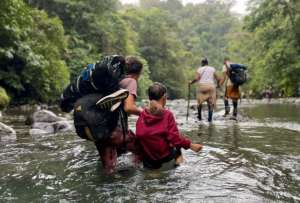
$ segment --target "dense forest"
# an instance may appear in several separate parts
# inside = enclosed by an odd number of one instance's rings
[[[244,88],[258,94],[267,87],[271,86],[275,92],[283,92],[285,96],[297,96],[299,92],[300,60],[300,2],[296,0],[271,0],[251,1],[248,16],[242,17],[231,12],[233,2],[229,1],[208,0],[204,3],[183,5],[180,0],[141,0],[139,5],[122,5],[118,0],[6,0],[0,2],[0,108],[6,107],[10,100],[11,104],[32,103],[53,103],[57,101],[62,90],[69,82],[86,64],[95,62],[105,55],[113,54],[132,55],[140,56],[145,65],[143,76],[139,82],[139,93],[141,97],[145,96],[145,90],[152,81],[159,81],[164,83],[168,88],[170,98],[181,98],[187,95],[187,82],[193,77],[196,67],[200,65],[200,59],[204,57],[208,58],[211,65],[221,71],[223,57],[229,57],[234,61],[245,64],[249,67],[250,80]]]

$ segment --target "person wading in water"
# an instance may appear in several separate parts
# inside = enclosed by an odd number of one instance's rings
[[[162,84],[157,82],[152,85],[148,88],[149,105],[150,106],[146,107],[139,117],[136,124],[136,135],[138,142],[141,146],[141,155],[144,167],[151,169],[156,169],[161,167],[165,163],[175,159],[175,164],[179,165],[183,162],[183,158],[181,152],[181,148],[194,150],[192,151],[198,152],[202,149],[203,145],[191,143],[189,139],[182,136],[179,131],[175,120],[174,116],[171,111],[165,108],[166,103],[167,99],[167,88]]]
[[[228,57],[224,59],[223,72],[223,77],[220,83],[222,85],[223,85],[225,81],[225,93],[224,98],[225,112],[224,117],[228,116],[230,112],[229,99],[233,100],[232,101],[233,107],[233,113],[231,119],[236,120],[238,111],[237,109],[238,107],[238,101],[241,97],[240,89],[239,86],[234,85],[230,78],[230,65],[233,64]]]
[[[190,85],[196,82],[198,82],[197,92],[198,110],[198,119],[202,121],[202,103],[206,101],[208,105],[208,122],[212,122],[213,112],[216,102],[216,92],[215,79],[218,83],[220,80],[218,76],[217,76],[215,68],[208,65],[208,61],[205,57],[201,62],[201,67],[198,68],[194,80],[190,81]]]
[[[120,122],[118,126],[114,131],[111,136],[109,141],[106,143],[98,142],[94,142],[98,150],[103,166],[107,173],[111,173],[114,172],[116,166],[117,156],[122,153],[126,152],[126,149],[124,149],[124,143],[126,148],[130,151],[136,151],[135,135],[131,132],[127,130],[125,140],[122,131],[122,127]],[[125,112],[125,121],[126,129],[128,129],[128,115],[135,115],[139,116],[142,111],[141,107],[140,109],[136,104],[137,92],[137,82],[142,72],[143,64],[136,58],[131,56],[126,58],[126,66],[127,68],[126,72],[126,76],[121,80],[119,84],[120,88],[125,89],[129,91],[129,96],[124,100],[124,104],[123,109]]]
[[[138,152],[134,133],[128,130],[128,115],[132,114],[139,116],[142,111],[142,109],[137,106],[135,102],[137,95],[137,82],[142,72],[143,65],[137,57],[130,56],[125,58],[124,57],[125,74],[118,80],[117,85],[119,90],[113,92],[102,98],[100,93],[88,94],[77,100],[74,106],[74,124],[78,135],[83,138],[94,142],[99,153],[101,161],[106,173],[110,174],[115,171],[117,160],[117,156],[128,151],[135,153],[138,157]],[[104,61],[102,70],[101,68],[92,71],[88,75],[96,72],[100,72],[98,77],[94,77],[93,82],[104,81],[108,80],[110,76],[101,76],[105,71],[110,70],[113,72],[119,69],[114,69],[119,63],[118,61],[123,62],[123,57],[118,55],[119,60],[113,64],[109,63],[110,60]],[[109,85],[105,88],[108,89]],[[113,57],[114,60],[117,57]]]

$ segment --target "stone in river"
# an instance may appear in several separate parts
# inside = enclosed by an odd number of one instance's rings
[[[14,129],[9,126],[6,125],[0,122],[0,135],[16,135],[16,133]]]

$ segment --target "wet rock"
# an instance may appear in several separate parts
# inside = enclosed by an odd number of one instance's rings
[[[49,122],[47,123],[55,122],[59,121],[66,120],[66,118],[60,117],[58,116],[54,113],[48,110],[40,110],[35,112],[34,112],[32,116],[33,123],[40,122]]]
[[[47,134],[49,133],[45,131],[40,129],[30,129],[29,132],[30,135],[36,135]]]
[[[75,132],[75,127],[74,129],[73,121],[58,121],[54,123],[53,122],[54,131],[55,133],[62,132]]]
[[[52,134],[50,133],[55,133],[55,132],[54,128],[53,123],[39,122],[34,123],[32,125],[32,129],[30,130],[36,129],[34,130],[39,130],[43,131],[43,135],[45,133]]]
[[[67,119],[63,117],[58,116],[54,113],[48,110],[39,110],[35,112],[34,112],[32,116],[27,119],[26,123],[31,125],[30,134],[49,134],[65,132],[75,132],[75,129],[73,125],[73,121]]]
[[[32,125],[32,129],[30,129],[30,134],[47,134],[60,133],[71,132],[75,132],[75,129],[72,121],[58,121],[56,122],[49,123],[43,122],[39,122],[35,123]]]
[[[6,125],[0,122],[0,135],[16,135],[16,133],[14,129],[9,126]]]

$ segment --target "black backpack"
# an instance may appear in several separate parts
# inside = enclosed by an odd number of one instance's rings
[[[116,111],[112,112],[110,110],[98,108],[95,104],[98,100],[102,98],[102,94],[90,94],[80,98],[75,102],[74,109],[74,115],[73,113],[74,121],[74,125],[78,136],[84,139],[100,142],[107,140],[111,135],[111,134],[118,124],[119,117],[120,111]]]
[[[237,64],[230,64],[229,73],[229,77],[234,86],[239,86],[244,84],[247,80],[247,71],[246,73],[247,67],[245,65]]]
[[[99,93],[104,96],[113,93],[119,89],[119,82],[124,76],[126,63],[125,62],[125,58],[122,56],[116,55],[104,57],[101,61],[94,64],[88,64],[80,74],[78,77],[77,77],[66,87],[61,95],[60,102],[60,107],[63,112],[70,112],[74,107],[75,102],[80,98],[86,95],[90,94]]]

